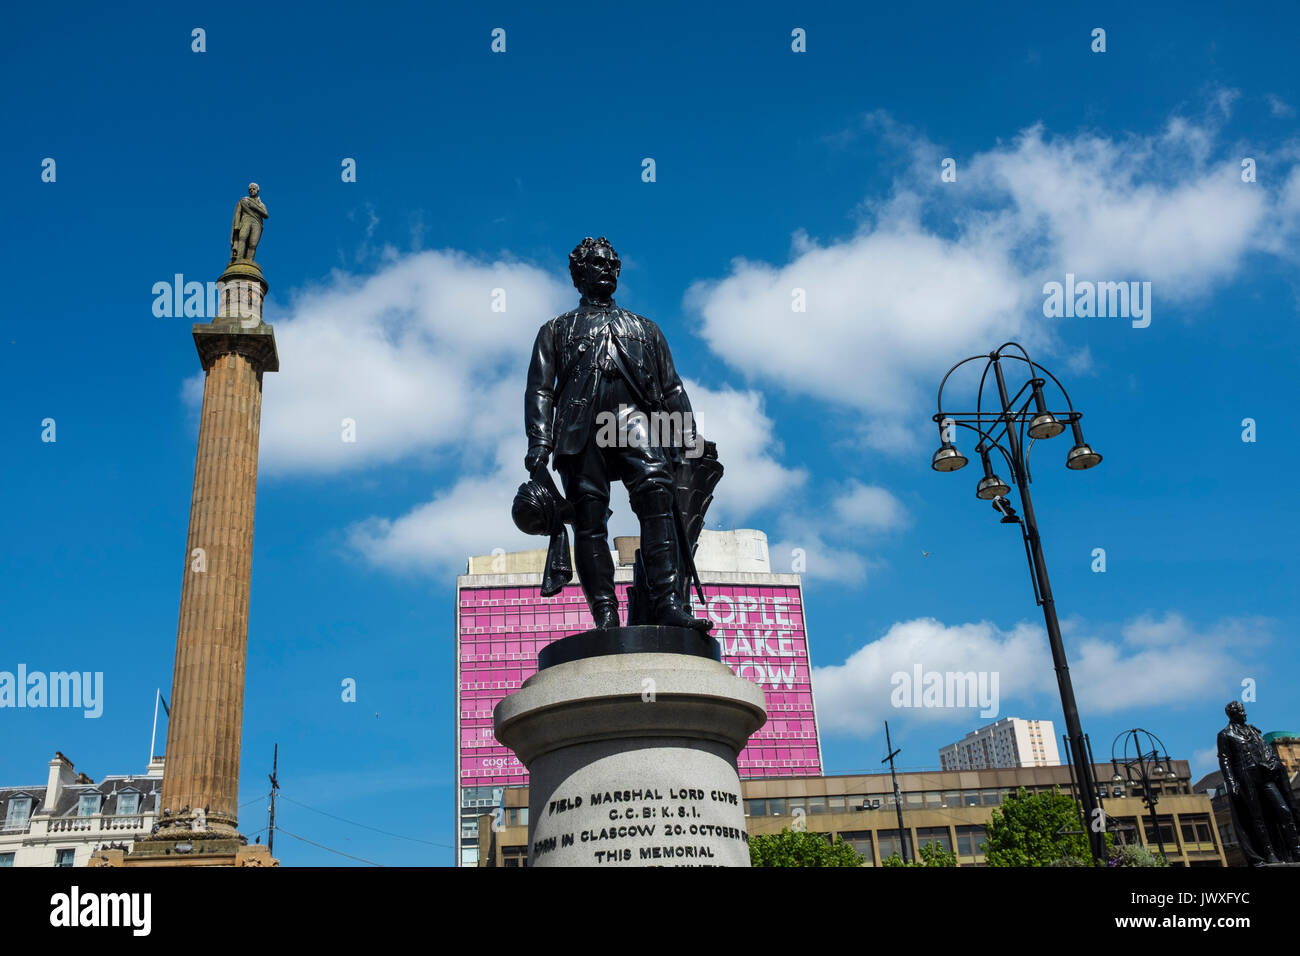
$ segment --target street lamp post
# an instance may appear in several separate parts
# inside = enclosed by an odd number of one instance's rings
[[[1066,457],[1066,468],[1083,471],[1100,463],[1101,457],[1084,441],[1079,422],[1082,414],[1075,410],[1064,387],[1049,371],[1031,360],[1022,346],[1010,341],[989,354],[972,356],[951,367],[940,383],[935,421],[939,425],[941,445],[932,458],[932,468],[942,472],[956,471],[968,463],[956,446],[954,428],[969,428],[981,436],[976,448],[984,471],[975,491],[978,498],[990,501],[1004,523],[1020,524],[1032,575],[1037,603],[1042,606],[1070,744],[1070,758],[1077,772],[1084,827],[1093,857],[1099,863],[1106,859],[1104,829],[1097,830],[1100,809],[1095,776],[1082,731],[1030,491],[1029,452],[1034,441],[1052,439],[1071,427],[1075,443]],[[971,361],[987,360],[977,396],[976,412],[950,413],[943,410],[943,388],[953,371]],[[1011,488],[994,473],[989,453],[996,448],[1007,463],[1020,494],[1023,520],[1007,499]],[[1026,362],[1030,377],[1013,396],[1009,395],[1002,365],[1007,359]],[[1048,383],[1036,373],[1041,372],[1059,388],[1067,403],[1067,412],[1049,412],[1042,388]],[[986,412],[982,406],[984,386],[991,368],[994,373],[1000,409]],[[1026,430],[1031,440],[1027,450],[1024,440]],[[1004,351],[1014,347],[1020,354]]]
[[[1151,823],[1161,857],[1167,861],[1156,810],[1158,795],[1152,788],[1152,780],[1174,775],[1167,750],[1157,736],[1141,728],[1133,728],[1118,735],[1112,743],[1112,764],[1114,771],[1112,782],[1119,785],[1141,784],[1144,802],[1149,810]],[[1116,755],[1116,749],[1121,739],[1125,741],[1121,757]],[[1139,775],[1137,779],[1132,776],[1135,767]],[[1145,735],[1146,741],[1145,747],[1139,735]],[[1160,750],[1165,751],[1165,757],[1160,757]],[[1130,756],[1130,744],[1135,754]],[[1122,765],[1124,774],[1119,773]]]

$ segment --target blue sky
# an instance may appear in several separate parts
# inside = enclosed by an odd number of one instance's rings
[[[292,833],[388,865],[451,862],[454,577],[468,553],[533,546],[509,525],[508,496],[520,479],[522,370],[537,325],[574,302],[564,257],[583,235],[608,235],[625,260],[619,302],[659,321],[690,384],[700,425],[729,466],[712,514],[722,526],[767,530],[777,571],[796,546],[808,552],[807,603],[828,772],[876,769],[888,718],[908,766],[937,766],[937,748],[983,722],[973,711],[892,709],[888,676],[899,669],[998,671],[1002,714],[1063,721],[1020,542],[974,494],[975,473],[932,473],[934,389],[949,364],[1015,337],[1067,384],[1103,466],[1083,474],[1064,470],[1067,437],[1035,450],[1034,495],[1085,726],[1099,759],[1120,730],[1143,725],[1206,772],[1225,702],[1255,680],[1249,719],[1265,729],[1295,728],[1294,475],[1299,462],[1288,410],[1295,372],[1300,174],[1292,9],[1231,18],[1212,5],[1023,7],[989,11],[746,4],[729,10],[670,4],[554,12],[530,6],[318,5],[294,13],[235,3],[196,9],[140,4],[123,11],[76,4],[57,20],[31,6],[12,11],[3,61],[6,307],[0,321],[2,485],[0,669],[104,671],[105,714],[1,710],[0,783],[37,783],[56,748],[93,776],[144,769],[155,687],[170,684],[201,383],[187,319],[154,316],[154,282],[216,279],[226,262],[229,211],[254,179],[271,213],[259,252],[284,371],[266,378],[241,785],[243,830],[261,827],[272,743],[280,741],[283,793],[318,810],[428,842],[393,839],[288,803],[279,818]],[[1152,324],[1139,330],[1124,318],[1045,318],[1042,286],[1069,273],[1096,281],[1151,281]],[[275,848],[289,866],[349,862],[285,838]],[[950,402],[970,406],[976,381],[953,379]],[[340,418],[358,421],[358,442],[339,441]],[[342,678],[358,680],[358,703],[340,702]],[[807,53],[791,52],[793,28],[807,30]],[[1090,51],[1092,28],[1106,29],[1106,53]],[[808,312],[791,313],[792,289],[805,289]],[[506,312],[490,311],[492,288],[507,290]],[[206,30],[206,53],[191,52],[192,28]],[[494,27],[506,29],[506,52],[489,50]],[[341,182],[343,159],[357,160],[357,182]],[[57,442],[41,442],[42,419],[56,420]],[[939,180],[946,157],[956,159],[957,182]],[[1106,573],[1090,570],[1096,547],[1106,549]],[[632,527],[617,495],[615,529]]]

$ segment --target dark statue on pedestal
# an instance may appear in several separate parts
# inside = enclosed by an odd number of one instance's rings
[[[611,481],[623,481],[642,528],[629,604],[628,624],[689,628],[703,635],[712,624],[689,613],[691,584],[703,599],[693,561],[694,548],[712,492],[723,472],[714,445],[697,436],[690,404],[662,332],[653,321],[617,306],[613,298],[621,263],[606,238],[587,238],[570,253],[570,276],[582,296],[578,307],[543,324],[535,340],[525,394],[525,423],[529,444],[524,464],[531,477],[515,498],[514,519],[523,531],[552,537],[541,594],[554,595],[571,579],[565,523],[574,525],[574,564],[598,631],[620,628],[613,565],[607,534]],[[565,488],[562,500],[546,467],[551,458]]]
[[[1241,847],[1249,864],[1255,866],[1290,862],[1300,864],[1300,809],[1296,805],[1283,765],[1275,750],[1256,727],[1247,723],[1244,706],[1234,699],[1224,707],[1230,722],[1217,736],[1217,749],[1224,787],[1229,796],[1233,821]]]

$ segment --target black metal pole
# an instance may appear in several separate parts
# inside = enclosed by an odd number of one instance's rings
[[[273,761],[273,771],[269,776],[272,787],[270,798],[268,837],[268,851],[273,854],[273,844],[275,828],[275,801],[278,788],[278,742],[274,746]]]
[[[1167,862],[1167,858],[1163,844],[1163,840],[1156,809],[1158,799],[1151,790],[1151,783],[1146,759],[1147,755],[1144,750],[1136,728],[1132,732],[1135,749],[1138,755],[1138,764],[1141,775],[1144,797],[1148,807],[1153,828],[1153,833],[1162,859]],[[1158,757],[1158,753],[1153,750],[1152,757]]]
[[[996,352],[990,356],[993,365],[1006,427],[1006,437],[1024,512],[1023,521],[1030,542],[1033,562],[1061,698],[1067,730],[1071,746],[1071,757],[1076,770],[1080,800],[1084,813],[1083,822],[1094,860],[1103,863],[1106,857],[1104,833],[1097,833],[1092,825],[1096,817],[1096,787],[1092,770],[1088,763],[1086,749],[1041,543],[1027,480],[1026,470],[999,356]]]
[[[893,750],[887,721],[885,721],[888,755],[886,759],[889,763],[895,801],[899,836],[902,855],[902,859],[905,864],[909,862],[909,850],[910,838],[904,828],[903,820],[901,795],[895,772],[894,756],[902,750]]]

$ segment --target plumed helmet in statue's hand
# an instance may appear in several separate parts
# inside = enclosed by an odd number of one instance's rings
[[[523,483],[519,487],[512,506],[512,517],[516,526],[526,534],[549,536],[559,533],[566,523],[570,524],[575,520],[572,505],[560,494],[548,469],[544,465],[535,471],[529,481]]]

